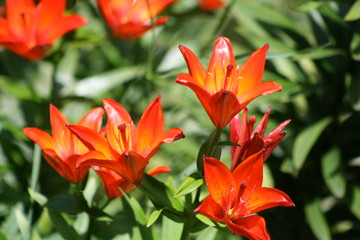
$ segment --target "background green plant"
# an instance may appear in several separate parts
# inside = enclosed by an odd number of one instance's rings
[[[162,147],[152,160],[151,165],[167,164],[171,167],[172,173],[158,177],[177,189],[184,178],[196,169],[195,161],[199,147],[212,130],[212,125],[194,94],[188,89],[175,83],[176,75],[188,70],[177,46],[181,44],[193,49],[205,66],[210,56],[214,40],[219,36],[226,36],[231,40],[239,64],[254,50],[269,42],[270,46],[264,79],[279,82],[283,87],[283,91],[257,100],[249,105],[250,113],[260,117],[271,103],[272,111],[268,131],[286,119],[293,119],[287,130],[288,134],[266,163],[266,185],[273,186],[286,192],[296,204],[296,208],[277,208],[262,212],[272,239],[334,239],[345,240],[358,239],[360,235],[360,23],[360,1],[341,0],[335,1],[244,0],[228,1],[230,7],[213,12],[203,12],[197,8],[196,1],[182,0],[170,7],[166,12],[169,17],[168,23],[147,34],[139,40],[120,40],[111,37],[93,1],[73,0],[68,2],[68,9],[85,16],[89,21],[88,25],[62,38],[47,58],[37,62],[30,62],[4,49],[0,50],[0,239],[174,239],[181,234],[181,225],[165,217],[156,219],[157,211],[149,218],[155,221],[151,229],[146,227],[150,214],[153,210],[152,204],[136,189],[129,196],[113,200],[102,210],[114,218],[98,213],[98,217],[89,217],[79,206],[79,199],[69,194],[69,189],[76,193],[40,156],[40,152],[22,133],[22,127],[31,126],[49,130],[49,103],[57,105],[73,124],[89,109],[101,105],[102,98],[112,98],[119,102],[137,119],[150,101],[161,92],[167,129],[174,127],[182,128],[187,138]],[[106,196],[98,179],[92,171],[88,178],[83,200],[93,204],[92,215],[96,216],[96,209],[106,205]],[[238,239],[242,237],[212,228],[207,228],[193,235],[193,239]],[[228,151],[224,149],[223,158],[229,159]]]

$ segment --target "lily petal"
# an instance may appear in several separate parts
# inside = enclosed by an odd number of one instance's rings
[[[84,145],[90,150],[94,150],[101,151],[105,157],[106,158],[111,158],[113,152],[111,150],[106,139],[97,132],[95,130],[79,125],[67,125],[67,127]]]
[[[244,181],[246,181],[248,189],[252,189],[257,187],[261,187],[263,179],[263,152],[261,151],[255,154],[254,154],[246,159],[237,166],[233,172],[233,175],[236,183],[240,186],[239,184],[240,184]]]
[[[213,200],[219,204],[219,205],[224,206],[228,205],[229,200],[233,195],[235,191],[235,186],[236,186],[234,178],[232,174],[228,168],[221,162],[217,159],[208,157],[204,157],[204,168],[205,180],[208,189]]]
[[[234,220],[230,220],[226,221],[227,226],[229,230],[235,233],[246,237],[252,240],[270,240],[270,237],[266,230],[266,224],[264,218],[260,216],[256,215],[245,217]]]
[[[219,129],[223,129],[240,110],[242,109],[235,95],[231,92],[225,90],[221,90],[215,94],[210,97],[209,106],[209,111],[212,111],[209,115],[210,118],[214,125]]]
[[[40,146],[41,149],[56,149],[56,145],[52,137],[46,132],[37,128],[32,128],[28,127],[30,128],[24,128],[23,131],[26,136]]]
[[[203,215],[211,219],[211,220],[216,221],[218,222],[223,220],[224,216],[224,210],[221,205],[219,205],[216,201],[215,202],[209,194],[203,201],[194,211],[195,212]]]
[[[56,107],[51,104],[50,105],[50,120],[52,131],[52,135],[55,142],[60,149],[59,151],[64,153],[69,152],[73,152],[72,146],[73,148],[71,133],[66,127],[69,123],[65,117]]]
[[[265,66],[266,56],[269,46],[270,45],[266,44],[261,48],[252,53],[242,66],[239,71],[239,75],[241,76],[238,91],[237,96],[240,96],[244,94],[252,89],[256,88],[259,83],[261,82]]]
[[[277,189],[271,188],[259,187],[261,188],[255,188],[251,195],[249,199],[245,204],[244,206],[250,214],[258,212],[267,209],[279,206],[290,207],[296,206],[295,205],[287,194]]]
[[[233,66],[231,67],[236,68],[236,61],[233,52],[232,46],[229,39],[223,37],[219,37],[215,42],[213,51],[207,72],[212,74],[212,79],[207,79],[205,83],[208,90],[213,93],[220,91],[224,87],[227,73],[228,69],[228,66]],[[228,90],[227,88],[224,89]]]
[[[187,64],[189,70],[190,76],[191,74],[191,81],[196,82],[201,86],[204,86],[205,76],[206,78],[206,73],[203,67],[194,53],[189,49],[184,46],[180,45],[179,48]],[[180,78],[180,74],[179,77],[177,78]],[[190,79],[186,79],[189,80],[190,80]]]

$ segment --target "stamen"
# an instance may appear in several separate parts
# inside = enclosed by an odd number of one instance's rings
[[[124,147],[123,151],[127,150],[129,146],[128,142],[128,138],[126,132],[126,124],[122,123],[124,124],[119,124],[118,126],[120,141],[120,145]]]
[[[229,89],[230,79],[231,76],[233,72],[234,66],[230,64],[230,65],[227,66],[227,69],[225,77],[224,85],[224,89]]]

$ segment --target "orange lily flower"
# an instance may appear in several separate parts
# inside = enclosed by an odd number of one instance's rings
[[[95,166],[91,167],[94,169],[102,181],[105,189],[105,191],[109,199],[114,199],[114,198],[123,196],[123,194],[120,190],[121,188],[123,192],[128,192],[133,189],[137,186],[127,181],[115,172],[106,168]],[[146,173],[153,176],[165,173],[170,172],[170,168],[166,166],[159,166],[154,168]]]
[[[40,0],[37,5],[34,3],[38,1],[28,0],[6,0],[6,19],[0,16],[0,44],[9,50],[19,55],[35,61],[43,58],[50,49],[55,41],[67,32],[83,26],[87,23],[86,19],[78,15],[64,15],[66,4],[66,0]]]
[[[66,127],[69,123],[62,113],[54,106],[50,104],[50,119],[52,130],[52,136],[46,132],[37,128],[24,128],[23,131],[26,136],[40,146],[42,150],[42,154],[46,161],[65,179],[73,183],[79,183],[84,178],[88,171],[88,167],[83,167],[78,169],[75,167],[77,159],[82,155],[89,151]],[[78,123],[79,125],[90,128],[98,132],[100,131],[104,110],[101,108],[94,108],[87,113]]]
[[[288,124],[291,120],[285,121],[279,125],[270,133],[264,137],[270,113],[270,106],[254,131],[253,129],[254,125],[256,121],[256,116],[251,116],[248,120],[247,116],[248,112],[247,108],[245,108],[242,114],[242,119],[237,114],[230,122],[230,141],[238,144],[240,146],[231,146],[231,156],[232,154],[231,170],[235,169],[238,164],[245,159],[250,156],[264,149],[264,161],[269,157],[272,152],[280,142],[284,138],[287,133],[282,131]]]
[[[280,85],[274,82],[261,82],[265,64],[266,55],[268,48],[267,44],[263,47],[252,54],[246,61],[241,68],[236,63],[231,44],[229,40],[225,37],[221,37],[216,40],[210,63],[206,72],[194,53],[184,46],[179,47],[186,61],[190,74],[180,74],[175,81],[192,89],[196,94],[206,111],[214,125],[219,129],[224,128],[234,116],[242,110],[250,102],[261,95],[267,95],[282,89]]]
[[[92,166],[97,166],[107,168],[114,171],[122,177],[128,182],[137,185],[141,183],[145,168],[149,162],[149,160],[156,152],[162,143],[170,143],[184,137],[180,128],[174,128],[164,132],[164,122],[162,109],[159,96],[147,107],[136,128],[128,112],[118,103],[110,99],[104,99],[103,102],[108,118],[106,129],[106,138],[95,131],[79,125],[69,125],[68,127],[91,151],[80,158],[77,163],[77,167]]]
[[[195,211],[196,212],[206,216],[214,221],[226,223],[229,230],[235,233],[246,237],[253,240],[266,240],[270,238],[266,230],[266,224],[263,217],[254,214],[260,211],[278,206],[295,206],[288,195],[281,191],[273,188],[262,187],[263,175],[263,153],[259,152],[251,156],[239,164],[236,169],[232,172],[222,163],[218,160],[213,158],[204,157],[204,165],[205,181],[210,193]]]
[[[216,9],[226,6],[225,5],[225,3],[221,0],[198,0],[201,2],[199,3],[201,8],[207,11],[217,10]]]
[[[156,17],[162,11],[171,4],[178,0],[139,0],[135,1],[131,0],[97,0],[99,8],[106,22],[110,28],[112,32],[116,37],[124,39],[133,39],[141,37],[145,32],[152,28],[152,18]],[[154,25],[162,25],[167,21],[167,17],[160,17],[154,21]]]

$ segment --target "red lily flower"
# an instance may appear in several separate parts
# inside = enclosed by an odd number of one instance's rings
[[[151,19],[155,17],[167,7],[178,0],[139,0],[135,1],[131,0],[97,0],[102,15],[109,26],[112,32],[116,37],[126,39],[133,39],[141,37],[142,35],[152,27],[152,23]],[[162,25],[167,21],[167,17],[160,17],[154,21],[154,25]]]
[[[241,68],[236,63],[231,44],[229,40],[225,37],[221,37],[216,40],[210,63],[206,72],[195,55],[190,50],[183,46],[179,47],[187,63],[190,74],[181,74],[177,77],[176,81],[181,84],[187,86],[193,90],[196,94],[206,111],[214,125],[219,129],[224,128],[234,116],[238,113],[251,101],[261,95],[267,95],[282,89],[280,85],[274,82],[260,82],[263,74],[268,45],[266,45],[252,54],[246,61]]]
[[[221,0],[198,0],[201,2],[199,3],[201,8],[207,11],[217,10],[216,9],[226,6],[225,5],[225,3]]]
[[[79,183],[84,178],[87,173],[88,167],[85,167],[77,169],[75,165],[77,160],[81,155],[85,154],[89,150],[64,126],[69,124],[67,120],[61,112],[54,106],[50,104],[50,119],[52,130],[52,136],[48,134],[48,133],[37,128],[24,128],[23,131],[27,137],[39,145],[42,150],[42,154],[46,161],[63,177],[67,180],[73,183]],[[101,127],[102,120],[102,116],[105,111],[101,108],[94,108],[85,115],[78,123],[79,125],[84,126],[99,132]]]
[[[66,4],[66,0],[42,0],[36,5],[34,0],[6,0],[6,19],[0,16],[0,44],[9,50],[19,55],[27,58],[31,60],[38,60],[44,57],[55,41],[67,32],[80,27],[86,24],[87,20],[81,16],[72,14],[67,16],[64,15]]]
[[[286,134],[283,130],[291,120],[285,121],[278,126],[270,133],[264,137],[270,113],[270,106],[254,131],[253,129],[254,125],[256,121],[256,117],[252,116],[248,119],[247,117],[248,111],[246,107],[243,112],[241,119],[237,114],[230,122],[230,141],[238,144],[240,146],[231,146],[231,156],[232,154],[231,170],[235,169],[238,164],[245,159],[250,156],[264,149],[264,161],[269,157],[272,152],[280,142],[284,138]]]
[[[126,110],[118,103],[110,99],[103,99],[104,107],[108,117],[108,122],[106,128],[106,138],[100,134],[90,129],[77,125],[69,125],[68,127],[91,151],[80,158],[77,163],[77,167],[92,166],[92,165],[107,168],[114,171],[122,177],[128,182],[137,185],[141,183],[145,168],[149,162],[149,160],[156,152],[162,143],[170,143],[184,137],[181,129],[174,128],[164,132],[164,120],[159,96],[147,107],[137,126],[135,126]]]
[[[239,164],[236,169],[232,172],[222,163],[218,160],[213,158],[204,157],[204,171],[206,184],[210,193],[195,211],[196,212],[206,216],[214,221],[226,223],[229,230],[235,233],[246,237],[253,240],[265,240],[270,238],[266,230],[265,220],[260,215],[253,215],[262,210],[278,206],[295,206],[287,194],[277,189],[261,187],[263,179],[263,153],[259,152],[251,156]]]
[[[120,190],[120,187],[124,192],[128,192],[136,187],[137,186],[132,183],[127,181],[115,172],[106,168],[95,166],[91,167],[94,169],[102,181],[105,189],[105,191],[109,199],[114,199],[114,198],[123,196],[123,194]],[[146,173],[153,176],[165,173],[170,172],[170,168],[166,166],[159,166],[154,168]]]

